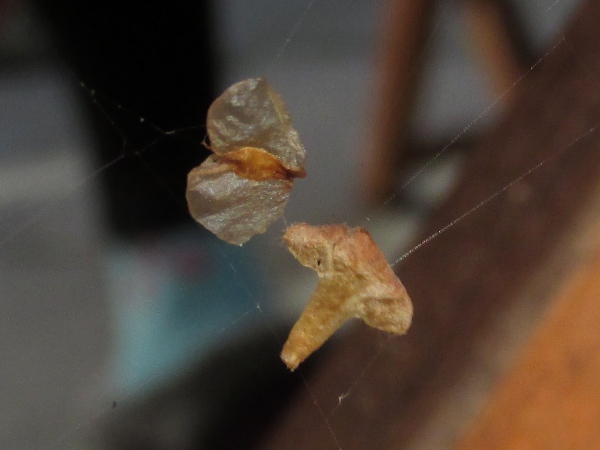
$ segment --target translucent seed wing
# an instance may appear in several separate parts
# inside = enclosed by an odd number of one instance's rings
[[[253,235],[265,232],[269,225],[282,216],[293,184],[292,180],[276,180],[256,181],[241,177],[214,161],[211,157],[200,166],[190,172],[188,176],[188,186],[186,194],[189,210],[194,219],[223,240],[232,244],[241,245],[248,241]]]
[[[217,154],[224,154],[238,149],[242,147],[254,147],[261,148],[277,157],[284,165],[288,169],[294,172],[304,173],[305,150],[300,141],[298,134],[292,125],[287,108],[284,102],[264,78],[254,78],[239,82],[231,86],[219,97],[214,101],[208,111],[207,126],[212,150]]]

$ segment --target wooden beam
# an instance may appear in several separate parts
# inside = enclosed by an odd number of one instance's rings
[[[395,170],[402,155],[406,142],[409,119],[413,107],[421,72],[424,51],[431,26],[434,0],[388,0],[385,13],[381,19],[383,23],[377,54],[374,88],[375,100],[371,122],[372,134],[366,144],[362,160],[362,184],[366,200],[376,204],[394,192]]]
[[[557,37],[557,46],[516,86],[515,102],[505,118],[471,155],[460,182],[446,203],[431,218],[422,237],[433,234],[541,163],[545,163],[404,260],[398,272],[414,301],[415,311],[413,326],[406,337],[392,338],[358,324],[353,330],[320,351],[325,354],[322,363],[306,381],[310,389],[300,392],[260,447],[264,449],[299,448],[322,449],[403,449],[418,434],[420,426],[435,409],[439,398],[460,376],[488,322],[518,299],[544,304],[556,282],[571,274],[573,261],[556,258],[565,240],[598,200],[595,188],[600,181],[600,134],[595,128],[600,122],[600,36],[596,28],[600,20],[600,2],[587,0],[562,36]],[[543,277],[550,260],[559,262],[552,277]],[[539,292],[527,298],[526,292]]]
[[[533,337],[516,366],[503,381],[484,411],[462,440],[455,446],[455,450],[502,449],[591,449],[600,448],[600,340],[600,236],[596,236],[593,244],[597,249],[558,295],[554,306]]]
[[[521,57],[522,49],[517,46],[516,30],[514,30],[515,22],[512,18],[511,11],[508,4],[499,0],[464,0],[464,6],[466,22],[470,30],[470,42],[475,51],[476,55],[486,70],[488,77],[492,83],[493,92],[496,97],[501,97],[504,104],[508,104],[511,96],[510,86],[519,78],[525,67]]]

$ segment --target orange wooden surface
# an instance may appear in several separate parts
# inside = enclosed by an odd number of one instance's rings
[[[421,67],[423,51],[431,24],[434,0],[390,0],[382,17],[383,26],[378,50],[375,79],[375,106],[372,118],[372,135],[366,144],[361,173],[366,197],[375,204],[389,196],[393,190],[396,164],[400,157],[405,143],[409,116],[412,108]]]
[[[508,103],[512,93],[509,89],[524,72],[524,68],[520,62],[514,40],[512,36],[513,31],[501,6],[497,0],[466,0],[464,6],[466,19],[469,26],[471,38],[470,40],[485,68],[494,90],[493,97],[500,97],[503,103]]]
[[[558,295],[555,303],[546,319],[541,323],[515,366],[504,379],[480,416],[454,449],[459,450],[482,449],[600,449],[600,253],[596,253],[593,258],[572,278]]]

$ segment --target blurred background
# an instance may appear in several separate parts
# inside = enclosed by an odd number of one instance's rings
[[[243,439],[249,449],[277,418],[289,398],[302,383],[302,376],[289,374],[277,357],[288,331],[317,283],[313,273],[297,264],[280,243],[286,222],[345,223],[367,227],[390,261],[409,248],[422,222],[450,189],[472,140],[501,116],[511,85],[542,56],[580,2],[576,0],[515,2],[499,2],[515,52],[485,57],[486,44],[495,45],[494,16],[479,12],[474,1],[431,1],[426,14],[389,15],[399,2],[380,0],[353,2],[339,0],[289,1],[148,2],[142,7],[127,2],[0,0],[0,348],[0,447],[4,449],[63,448],[161,449],[232,448]],[[202,145],[206,108],[221,91],[238,80],[265,75],[285,100],[308,155],[307,178],[297,182],[283,219],[241,249],[222,243],[187,216],[184,194],[186,173],[208,155]],[[411,26],[420,32],[408,44],[399,31]],[[404,60],[393,52],[404,42],[411,52]],[[319,351],[302,367],[306,375],[319,360]],[[406,75],[389,79],[395,69]]]

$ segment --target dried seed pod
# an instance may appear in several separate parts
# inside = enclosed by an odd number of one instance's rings
[[[189,210],[194,219],[223,240],[233,244],[242,245],[254,235],[265,231],[270,224],[282,216],[295,179],[304,177],[305,151],[291,122],[285,103],[263,77],[235,83],[211,104],[208,112],[207,127],[213,154],[189,173],[186,195]]]
[[[301,316],[293,327],[281,353],[281,358],[292,372],[312,353],[320,347],[336,330],[353,317],[362,319],[369,326],[394,334],[405,334],[410,326],[413,310],[411,301],[404,287],[367,231],[362,228],[351,229],[344,225],[313,226],[306,224],[296,224],[286,230],[284,240],[290,251],[301,264],[316,271],[319,278],[318,285]]]

